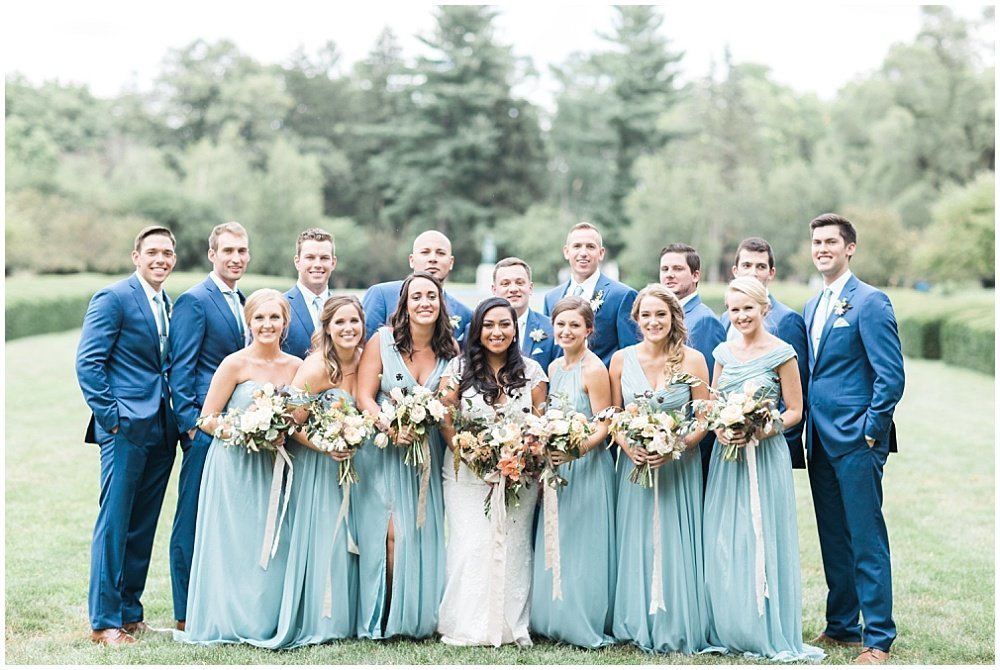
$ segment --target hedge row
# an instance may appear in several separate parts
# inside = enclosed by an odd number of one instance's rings
[[[988,374],[995,374],[995,321],[993,297],[981,295],[960,299],[946,299],[940,296],[911,292],[890,291],[890,296],[895,306],[903,351],[906,356],[914,358],[941,359],[950,364],[968,368]],[[80,327],[93,291],[84,288],[52,298],[53,291],[47,289],[44,297],[23,297],[8,300],[5,310],[6,323],[5,334],[7,340],[48,333],[75,329]],[[240,285],[247,292],[266,286],[285,286],[291,282],[288,278],[248,275]],[[203,277],[200,273],[179,273],[178,281],[172,282],[171,291],[176,295]],[[724,286],[705,286],[702,295],[710,305],[721,302]],[[787,303],[794,309],[802,308],[791,300]]]

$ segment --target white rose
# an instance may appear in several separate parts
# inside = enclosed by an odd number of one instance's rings
[[[390,397],[394,402],[398,404],[403,402],[405,395],[400,387],[393,387],[389,393]]]
[[[437,400],[433,400],[428,403],[428,409],[435,420],[440,421],[443,419],[447,411],[443,403]]]
[[[411,409],[410,416],[410,420],[414,423],[418,424],[423,422],[426,417],[427,412],[425,408],[420,405],[416,405]]]
[[[726,426],[732,426],[741,423],[744,419],[744,415],[739,406],[731,405],[726,405],[721,411],[719,415],[719,420]]]
[[[377,433],[374,439],[374,444],[379,448],[385,448],[388,446],[389,440],[387,435],[383,433]]]

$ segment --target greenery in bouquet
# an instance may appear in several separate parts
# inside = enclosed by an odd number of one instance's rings
[[[388,398],[381,403],[378,419],[380,423],[395,428],[398,433],[408,429],[414,434],[415,438],[409,445],[398,445],[406,450],[404,462],[409,465],[422,468],[426,466],[424,444],[429,429],[438,425],[448,411],[441,399],[445,391],[436,392],[421,385],[410,387],[393,387],[389,393]],[[381,433],[375,440],[376,445],[384,449],[388,444],[388,437]]]
[[[295,393],[288,387],[276,387],[269,382],[254,391],[251,403],[245,408],[232,408],[220,416],[213,435],[227,446],[241,446],[249,452],[272,451],[283,445],[290,431],[299,427],[291,413],[298,407]],[[202,417],[197,421],[200,427],[209,417]]]
[[[540,416],[531,415],[527,417],[524,429],[524,439],[529,448],[533,448],[544,455],[544,469],[541,478],[551,486],[562,487],[568,483],[566,479],[558,474],[557,467],[552,464],[551,458],[552,452],[559,451],[575,459],[581,457],[581,449],[587,438],[595,432],[593,425],[587,416],[571,407],[565,394],[550,395],[546,411]]]
[[[651,454],[667,455],[674,460],[679,459],[686,448],[683,438],[689,433],[696,429],[696,422],[687,419],[685,409],[660,410],[654,403],[656,396],[651,390],[641,394],[637,394],[634,401],[626,404],[624,408],[612,414],[609,432],[614,437],[622,437],[629,445],[641,447]],[[653,467],[646,462],[636,466],[629,476],[630,481],[646,488],[653,487]]]
[[[737,432],[742,432],[747,442],[740,444],[731,443],[724,445],[723,459],[729,461],[737,459],[741,447],[749,444],[756,445],[758,441],[757,432],[769,433],[780,432],[780,414],[773,399],[768,397],[769,388],[760,388],[752,380],[748,380],[740,391],[724,392],[716,391],[717,399],[696,401],[693,406],[696,412],[704,412],[703,425],[709,431],[721,430],[727,440],[732,440]]]
[[[353,455],[358,447],[374,433],[374,418],[366,412],[361,411],[345,397],[341,396],[329,403],[320,395],[311,401],[309,417],[304,426],[304,430],[312,443],[321,450],[328,453],[338,452],[349,454],[348,458],[339,461],[338,482],[342,485],[346,482],[355,483],[359,481],[356,469],[353,462]]]

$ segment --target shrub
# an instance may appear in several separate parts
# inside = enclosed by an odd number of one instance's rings
[[[941,357],[946,363],[979,371],[991,375],[995,375],[995,316],[993,312],[980,309],[972,309],[955,314],[944,323],[941,329]]]

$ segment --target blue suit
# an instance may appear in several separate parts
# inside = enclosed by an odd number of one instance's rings
[[[281,349],[285,352],[304,359],[311,348],[311,340],[314,330],[314,324],[308,303],[297,286],[294,286],[284,294],[291,307],[291,320],[286,338],[282,344]]]
[[[714,350],[721,342],[725,341],[725,330],[717,317],[711,309],[701,301],[700,297],[696,293],[684,306],[684,319],[688,334],[687,339],[687,345],[695,349],[704,355],[708,368],[710,378],[714,373]],[[710,431],[699,444],[702,460],[703,484],[707,484],[711,452],[715,441],[715,435]]]
[[[770,300],[770,310],[764,320],[764,327],[768,332],[791,345],[797,356],[797,361],[803,392],[803,417],[801,422],[785,431],[784,436],[788,445],[793,468],[802,469],[806,467],[802,438],[803,429],[806,424],[806,401],[809,376],[809,341],[802,316],[776,299],[771,295]],[[719,317],[727,336],[731,325],[728,313],[724,311]],[[783,402],[778,408],[784,412]]]
[[[188,436],[188,431],[195,427],[216,369],[225,357],[244,347],[244,340],[229,302],[210,276],[177,298],[171,323],[170,338],[172,358],[170,372],[171,390],[183,454],[179,483],[177,508],[173,525],[170,546],[170,561],[175,619],[185,620],[189,577],[191,568],[200,484],[206,456],[212,437],[197,429],[193,439]],[[241,303],[246,298],[240,293]]]
[[[826,635],[844,641],[863,641],[864,646],[888,650],[897,633],[892,616],[891,568],[887,531],[881,510],[883,497],[881,483],[884,463],[896,440],[892,417],[904,388],[903,360],[895,316],[887,295],[851,276],[834,303],[850,307],[832,310],[824,326],[815,355],[809,346],[811,374],[808,391],[809,419],[806,442],[809,464],[808,468],[828,590]],[[810,333],[819,298],[814,297],[805,305],[804,318]],[[874,438],[874,447],[868,448],[864,435]],[[863,636],[858,614],[862,614],[865,624]]]
[[[387,325],[398,304],[403,281],[397,280],[377,284],[370,287],[366,292],[362,300],[362,304],[365,314],[366,340],[370,339],[377,329],[383,325]],[[472,317],[473,311],[444,291],[444,296],[449,317],[460,316],[460,322],[454,328],[455,337],[459,344],[464,347],[466,331]]]
[[[529,308],[524,335],[521,344],[522,354],[535,360],[548,375],[548,365],[556,358],[555,351],[559,348],[554,345],[553,329],[551,321],[548,317]],[[540,330],[545,334],[540,340],[536,341],[531,337],[531,333]]]
[[[637,294],[636,290],[601,273],[595,286],[592,302],[600,297],[601,304],[595,311],[595,322],[594,331],[589,340],[589,347],[608,367],[612,355],[619,350],[637,343],[640,339],[636,324],[631,318],[631,310]],[[549,317],[556,304],[567,294],[572,281],[571,279],[547,292],[544,298],[544,314]],[[561,348],[555,346],[554,357],[561,356]]]
[[[145,585],[158,518],[175,455],[177,427],[171,407],[166,373],[169,353],[161,357],[159,334],[151,305],[136,274],[95,293],[85,315],[76,360],[78,382],[92,414],[86,440],[100,445],[101,483],[98,518],[93,533],[88,607],[92,630],[115,628],[145,619],[140,599]],[[169,298],[162,293],[169,314]]]

